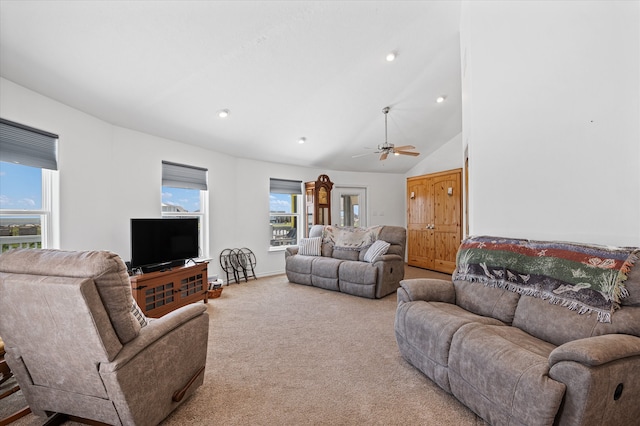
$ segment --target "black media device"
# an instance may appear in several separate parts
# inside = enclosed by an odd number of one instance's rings
[[[140,268],[145,272],[168,269],[174,266],[183,266],[185,260],[198,258],[199,254],[199,245],[198,218],[131,218],[131,268]]]

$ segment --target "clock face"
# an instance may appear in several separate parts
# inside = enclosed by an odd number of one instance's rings
[[[318,203],[321,204],[328,204],[328,196],[326,188],[322,187],[319,189],[318,196]]]

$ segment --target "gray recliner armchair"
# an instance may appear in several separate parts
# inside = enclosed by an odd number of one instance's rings
[[[104,251],[78,252],[51,250],[22,249],[0,254],[0,334],[5,342],[6,358],[34,414],[44,416],[60,413],[113,425],[156,425],[164,419],[203,383],[206,358],[209,322],[205,304],[187,305],[157,319],[136,318],[126,266],[116,254]]]

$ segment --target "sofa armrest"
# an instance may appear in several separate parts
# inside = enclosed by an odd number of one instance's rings
[[[640,411],[638,403],[638,383],[640,367],[640,337],[620,334],[610,334],[580,339],[563,344],[552,351],[549,357],[549,378],[565,384],[566,388],[562,409],[558,414],[555,424],[570,424],[590,426],[609,424],[636,424]]]
[[[402,300],[406,302],[419,300],[451,303],[455,303],[455,289],[452,282],[446,280],[425,278],[406,279],[400,282],[400,289],[398,292],[398,301]]]
[[[552,366],[562,361],[574,361],[592,367],[602,365],[617,360],[629,357],[640,356],[640,337],[630,335],[616,334],[610,334],[580,339],[568,342],[554,349],[549,356],[549,365]]]
[[[203,315],[206,311],[206,305],[201,303],[195,303],[184,306],[156,319],[150,317],[148,325],[142,328],[139,335],[133,340],[125,345],[112,362],[100,364],[100,372],[112,372],[120,369],[141,352],[153,343],[164,337],[165,335],[196,317]]]
[[[293,255],[297,255],[299,250],[299,247],[297,246],[287,246],[285,250],[285,258]]]
[[[404,259],[400,256],[396,254],[385,254],[375,258],[372,264],[378,270],[378,274],[375,292],[375,297],[380,298],[392,293],[398,289],[400,280],[404,277]]]
[[[374,259],[372,263],[383,262],[399,261],[403,261],[403,260],[399,255],[395,254],[385,254],[379,256]]]
[[[206,361],[208,341],[209,317],[206,311],[206,305],[198,303],[185,306],[157,319],[153,320],[141,330],[139,336],[125,346],[111,363],[100,363],[99,371],[108,396],[118,413],[122,424],[159,424],[179,404],[195,391],[204,382],[204,368]],[[145,398],[137,397],[143,390]]]

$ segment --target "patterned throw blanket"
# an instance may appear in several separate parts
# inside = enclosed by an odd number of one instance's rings
[[[323,242],[331,245],[336,250],[356,250],[358,251],[373,244],[377,240],[382,227],[380,226],[375,226],[366,228],[350,227],[343,227],[325,226],[323,233]]]
[[[489,286],[502,288],[522,294],[541,298],[555,304],[560,304],[581,314],[594,312],[598,312],[598,322],[611,322],[611,315],[619,306],[620,300],[628,295],[624,282],[640,251],[636,248],[619,248],[560,242],[548,242],[490,237],[469,237],[461,245],[457,255],[457,267],[453,279],[482,283]]]

